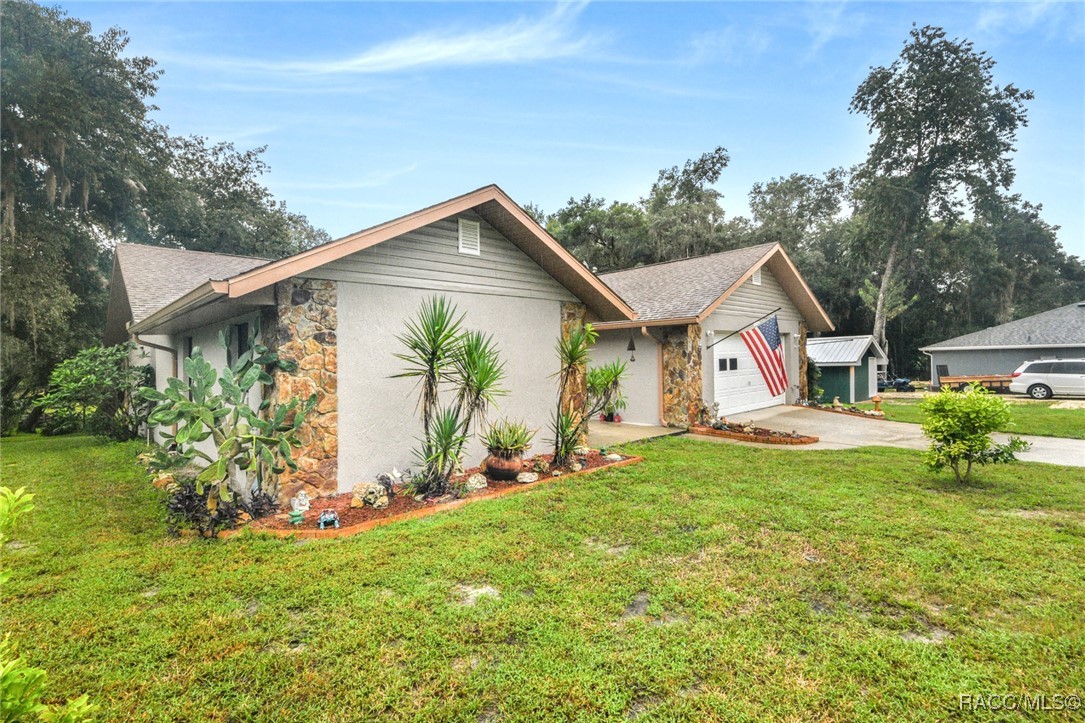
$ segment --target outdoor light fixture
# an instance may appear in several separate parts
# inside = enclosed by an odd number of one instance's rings
[[[634,336],[632,330],[630,330],[630,337],[629,342],[627,346],[627,351],[631,352],[630,362],[635,362],[635,351],[636,349]]]

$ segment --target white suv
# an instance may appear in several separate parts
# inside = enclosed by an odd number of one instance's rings
[[[1044,360],[1025,362],[1013,372],[1009,390],[1013,393],[1026,394],[1035,399],[1048,399],[1054,396],[1085,396],[1085,359],[1069,359],[1065,360]]]

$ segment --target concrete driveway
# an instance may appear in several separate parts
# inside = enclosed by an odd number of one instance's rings
[[[778,406],[737,415],[731,418],[737,422],[751,421],[755,425],[781,431],[792,431],[821,438],[818,444],[782,447],[775,445],[753,445],[797,450],[810,449],[845,449],[863,446],[887,446],[923,450],[930,444],[923,436],[919,425],[858,417],[792,406]],[[1018,435],[1033,445],[1029,451],[1018,455],[1020,460],[1085,467],[1085,440]],[[690,435],[699,439],[718,441],[732,441],[714,437]],[[996,434],[995,438],[1002,443],[1008,439],[1008,435]]]

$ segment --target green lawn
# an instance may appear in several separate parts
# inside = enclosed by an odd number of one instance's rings
[[[167,538],[156,492],[133,464],[137,445],[102,445],[90,439],[19,437],[2,441],[3,484],[30,487],[38,505],[2,557],[16,573],[2,592],[4,624],[31,663],[50,670],[50,692],[59,699],[88,691],[109,720],[536,720],[926,720],[957,717],[958,694],[1085,694],[1085,487],[1080,470],[1027,464],[980,469],[973,486],[961,488],[923,468],[916,452],[878,448],[825,452],[757,449],[673,438],[627,448],[648,461],[336,541],[298,542],[252,537],[220,542]],[[501,594],[466,607],[460,586],[490,586]]]
[[[1085,409],[1055,409],[1051,407],[1059,402],[1044,402],[1022,401],[1011,403],[1012,420],[1010,425],[999,431],[1016,434],[1085,439]],[[920,424],[923,420],[923,414],[918,405],[920,400],[912,398],[900,399],[886,398],[881,407],[888,420]],[[873,409],[873,402],[865,402],[855,405],[863,409]]]

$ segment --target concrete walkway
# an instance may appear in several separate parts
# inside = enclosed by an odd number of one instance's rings
[[[593,420],[589,422],[589,446],[596,448],[611,447],[620,444],[658,437],[680,434],[685,430],[658,426],[633,424],[627,423],[614,423],[602,422]]]
[[[929,445],[918,424],[914,424],[864,418],[786,405],[735,415],[732,419],[737,422],[751,422],[756,425],[780,431],[794,431],[801,434],[820,437],[820,442],[811,445],[789,446],[755,444],[751,446],[798,450],[811,449],[845,449],[863,446],[886,446],[925,450]],[[1085,467],[1085,440],[1019,435],[1033,446],[1030,450],[1017,456],[1022,460]],[[743,444],[749,444],[715,437],[688,435],[696,439]],[[1008,435],[996,433],[995,440],[1006,442]]]

